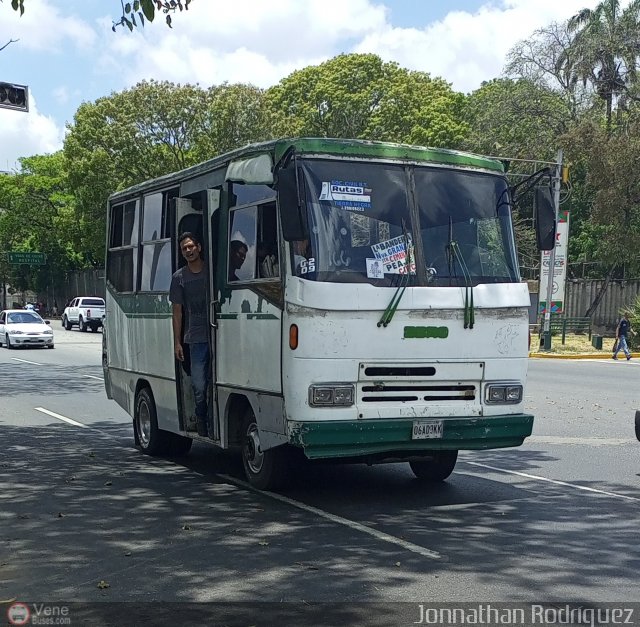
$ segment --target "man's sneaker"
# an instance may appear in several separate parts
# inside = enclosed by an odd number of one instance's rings
[[[615,355],[613,355],[612,358],[614,360],[618,360],[618,357]]]
[[[631,358],[631,357],[630,355],[626,357],[626,358],[628,362]]]

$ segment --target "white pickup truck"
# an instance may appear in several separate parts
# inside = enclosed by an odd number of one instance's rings
[[[96,332],[99,328],[103,326],[103,320],[105,316],[105,302],[103,298],[99,297],[77,297],[71,301],[64,311],[62,317],[62,326],[67,330],[71,330],[72,326],[77,325],[80,331],[86,332],[90,328],[92,332]]]

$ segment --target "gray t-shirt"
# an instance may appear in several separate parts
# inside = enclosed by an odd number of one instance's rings
[[[179,304],[183,306],[184,326],[184,343],[191,344],[208,342],[207,302],[206,295],[206,272],[204,268],[200,273],[192,273],[186,265],[174,272],[172,277],[169,294],[169,300],[174,304]]]

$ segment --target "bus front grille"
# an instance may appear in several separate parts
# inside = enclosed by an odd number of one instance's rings
[[[420,401],[429,403],[447,401],[474,401],[476,397],[476,386],[472,384],[428,385],[399,385],[395,384],[389,385],[382,383],[378,383],[374,385],[362,385],[360,397],[364,403],[379,402],[416,402]]]
[[[373,410],[377,406],[385,414],[395,411],[391,408],[410,407],[427,415],[448,415],[462,413],[476,414],[481,412],[480,391],[484,373],[484,362],[434,362],[425,364],[390,363],[384,364],[361,363],[357,392],[357,402],[368,415],[367,407]]]

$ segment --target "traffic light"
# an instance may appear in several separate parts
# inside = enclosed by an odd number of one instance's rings
[[[0,82],[0,108],[5,108],[27,112],[28,110],[28,87],[23,85],[18,85],[4,82]]]

